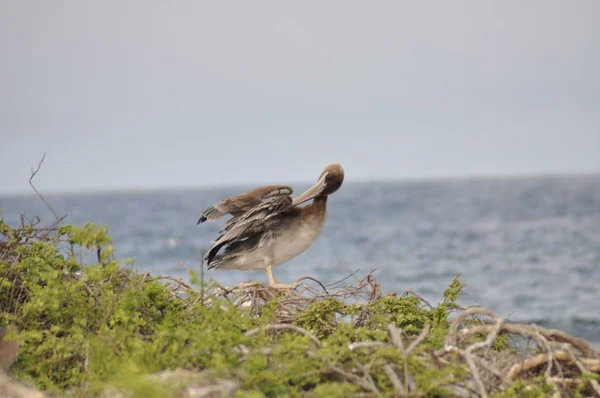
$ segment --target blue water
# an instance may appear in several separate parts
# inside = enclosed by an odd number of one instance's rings
[[[329,284],[359,269],[357,279],[373,269],[385,292],[414,289],[431,302],[440,302],[442,293],[456,273],[462,273],[462,280],[470,285],[461,303],[482,305],[513,321],[535,322],[541,325],[563,329],[600,345],[600,175],[582,176],[361,183],[346,182],[330,199],[327,223],[318,241],[300,256],[274,270],[279,281],[288,283],[307,274]],[[201,252],[214,239],[224,220],[195,226],[201,210],[227,196],[238,194],[251,186],[225,189],[158,191],[45,196],[60,215],[69,214],[65,222],[81,224],[88,220],[108,225],[118,258],[134,258],[137,270],[186,277],[186,271],[176,260],[198,269]],[[40,216],[45,224],[50,224],[54,217],[36,196],[0,197],[0,207],[6,222],[17,226],[20,213]],[[223,284],[232,284],[247,280],[267,280],[264,271],[215,271],[205,274]],[[296,195],[308,186],[295,186]]]

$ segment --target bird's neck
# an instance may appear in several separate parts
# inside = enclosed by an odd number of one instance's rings
[[[328,196],[319,196],[314,199],[310,204],[306,206],[306,211],[309,217],[319,217],[323,218],[326,214],[327,200]]]

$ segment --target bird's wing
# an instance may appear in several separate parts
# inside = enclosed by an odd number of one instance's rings
[[[282,185],[270,185],[257,188],[242,194],[222,200],[222,201],[203,210],[200,218],[197,224],[207,221],[213,221],[218,219],[226,214],[231,214],[235,218],[240,216],[261,203],[266,200],[278,197],[291,195],[293,191],[291,187]]]
[[[242,241],[252,236],[256,236],[268,229],[272,222],[276,221],[275,217],[293,207],[293,202],[291,196],[276,196],[255,206],[242,215],[234,219],[224,227],[216,241],[213,242],[205,257],[206,263],[209,264],[223,246]]]

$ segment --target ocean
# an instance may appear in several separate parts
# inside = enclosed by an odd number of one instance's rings
[[[361,278],[373,269],[384,293],[413,289],[430,302],[442,301],[442,293],[457,272],[468,286],[461,301],[463,305],[481,305],[494,311],[509,321],[535,323],[541,326],[561,329],[589,340],[600,347],[600,175],[570,175],[564,176],[458,179],[391,182],[347,182],[329,199],[326,226],[317,241],[305,253],[273,270],[281,283],[291,283],[302,276],[310,276],[326,283],[335,282],[358,270],[354,278]],[[131,258],[137,270],[188,278],[186,271],[178,262],[199,270],[201,253],[216,236],[225,219],[196,226],[201,210],[225,197],[238,194],[253,186],[210,189],[115,192],[45,196],[59,215],[67,215],[65,222],[80,225],[88,221],[109,226],[117,259]],[[54,218],[43,202],[35,195],[0,197],[1,216],[11,225],[18,226],[21,214],[41,217],[43,225],[52,224]],[[211,270],[205,276],[227,285],[249,280],[268,281],[264,271]],[[294,187],[296,196],[309,185],[299,185]]]

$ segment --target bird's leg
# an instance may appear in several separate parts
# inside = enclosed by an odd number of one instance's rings
[[[269,281],[269,285],[271,285],[271,286],[277,283],[273,273],[272,266],[270,265],[268,265],[266,269]]]
[[[298,286],[298,282],[295,283],[290,285],[286,284],[278,283],[274,276],[273,271],[273,267],[269,264],[266,269],[267,274],[269,279],[269,285],[274,288],[279,289],[294,289]]]

